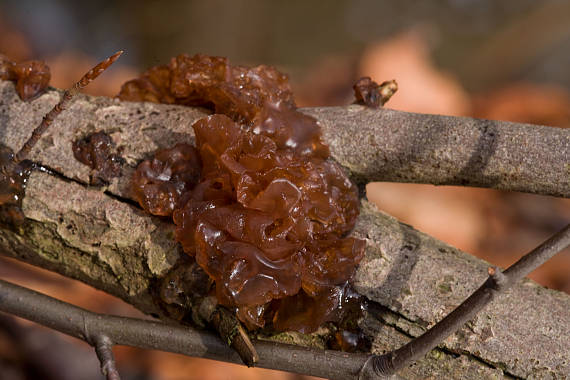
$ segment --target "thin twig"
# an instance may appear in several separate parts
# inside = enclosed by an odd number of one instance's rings
[[[108,345],[125,345],[184,354],[190,356],[207,358],[236,363],[242,363],[238,354],[227,346],[217,335],[187,327],[176,326],[154,321],[98,314],[94,313],[11,283],[0,280],[0,310],[35,322],[85,341],[89,343],[93,340],[92,336],[108,336]],[[334,379],[354,379],[370,355],[364,354],[351,354],[329,350],[321,350],[263,341],[259,341],[254,344],[259,356],[258,367],[276,369]]]
[[[221,338],[227,341],[228,345],[237,352],[244,363],[249,367],[255,366],[259,361],[259,356],[246,331],[234,314],[222,307],[217,307],[209,321],[210,323],[220,335]]]
[[[200,317],[204,320],[217,331],[222,341],[227,342],[230,347],[236,351],[244,363],[249,367],[255,366],[259,360],[259,356],[249,336],[234,313],[232,313],[219,304],[215,296],[211,295],[203,298],[194,307],[198,308]]]
[[[120,380],[120,376],[116,367],[115,359],[112,351],[113,345],[112,341],[108,337],[104,335],[96,335],[92,340],[92,344],[95,348],[96,354],[101,364],[101,370],[103,374],[107,380]]]
[[[363,372],[371,371],[380,376],[390,376],[423,356],[471,319],[490,302],[507,289],[552,257],[570,245],[570,225],[567,226],[537,247],[519,260],[505,271],[501,272],[499,268],[489,268],[489,277],[483,285],[479,288],[460,305],[443,319],[422,335],[416,338],[397,350],[376,357],[365,365]]]
[[[76,94],[94,80],[114,62],[115,62],[124,51],[119,51],[114,54],[94,67],[69,89],[64,92],[60,101],[45,115],[40,124],[32,133],[32,134],[15,156],[15,162],[20,162],[26,158],[33,147],[52,123],[57,116],[68,107],[71,101]]]

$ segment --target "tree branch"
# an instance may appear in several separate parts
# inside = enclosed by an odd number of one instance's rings
[[[384,378],[389,377],[423,356],[475,315],[500,294],[544,262],[570,244],[570,224],[568,226],[525,256],[503,273],[496,268],[489,268],[489,278],[484,284],[452,312],[425,333],[397,350],[380,356],[360,354],[350,354],[260,342],[257,349],[261,354],[260,366],[336,379]],[[218,339],[213,338],[208,334],[190,329],[149,321],[96,314],[10,283],[0,280],[0,310],[31,320],[83,340],[94,346],[101,363],[102,371],[109,380],[119,380],[112,352],[113,344],[127,345],[219,359],[208,350],[203,349],[202,342],[217,343],[216,352],[229,351]],[[223,356],[226,360],[231,355],[227,352]]]
[[[488,280],[454,310],[424,334],[400,348],[385,355],[377,356],[370,362],[376,374],[387,376],[391,375],[423,356],[450,335],[457,331],[464,324],[475,316],[486,306],[513,285],[549,259],[570,245],[570,224],[526,255],[510,267],[503,273],[500,269],[490,267]]]
[[[172,238],[173,225],[145,214],[130,201],[130,178],[137,163],[158,148],[193,140],[190,124],[205,114],[201,110],[165,105],[120,102],[109,99],[80,96],[54,123],[51,130],[30,153],[30,158],[54,170],[33,173],[29,180],[23,204],[26,222],[19,231],[0,230],[0,252],[83,281],[127,301],[146,313],[161,315],[162,311],[154,302],[151,290],[154,283],[171,269],[182,254]],[[421,335],[427,327],[439,320],[483,282],[488,264],[421,233],[378,211],[369,202],[364,202],[354,234],[367,239],[367,253],[355,276],[354,286],[370,300],[371,310],[359,324],[373,340],[372,353],[381,354],[401,346],[412,337]],[[426,376],[476,378],[506,374],[522,377],[535,376],[567,376],[570,371],[565,355],[570,349],[570,296],[525,282],[510,289],[509,296],[485,311],[416,365],[402,370],[402,375],[409,378],[421,378]],[[382,132],[383,125],[354,127],[341,123],[329,126],[324,115],[321,119],[335,158],[350,169],[356,178],[378,178],[379,174],[371,169],[375,163],[393,162],[396,170],[410,169],[410,154],[404,152],[385,162],[366,150],[369,141],[379,143],[384,132],[386,140],[400,133],[392,126]],[[101,129],[110,134],[126,161],[121,176],[104,189],[88,187],[90,169],[73,159],[71,141]],[[4,127],[0,132],[0,141],[17,150],[41,118],[59,99],[51,92],[30,103],[20,102],[10,83],[0,83],[0,121]],[[567,132],[559,129],[524,126],[538,147],[552,143],[541,155],[531,153],[528,163],[536,159],[536,168],[544,161],[552,163],[554,169],[532,174],[530,163],[505,165],[509,170],[525,174],[512,183],[534,182],[552,176],[554,191],[546,185],[536,192],[568,192],[568,186],[563,181],[563,163],[567,158]],[[267,339],[322,347],[323,343],[319,335],[281,334]],[[418,116],[381,109],[376,115],[424,118],[426,129],[432,128],[438,117]],[[521,152],[520,141],[511,143],[501,140],[496,154],[504,154],[503,148]],[[369,111],[353,106],[344,109],[347,114],[372,115]],[[362,159],[364,169],[349,161],[350,153]],[[435,156],[444,172],[453,173],[450,165]],[[277,347],[271,355],[287,355],[287,351]],[[452,149],[455,145],[444,139],[440,146]],[[501,135],[513,138],[508,129],[500,127]],[[457,122],[479,123],[469,119],[449,118]],[[356,150],[353,141],[366,142]],[[379,151],[392,152],[378,145]],[[416,169],[422,162],[413,161]],[[418,145],[411,140],[411,149]],[[412,171],[411,176],[422,176]]]
[[[374,206],[364,202],[355,235],[367,238],[367,254],[357,271],[354,280],[356,290],[382,306],[371,308],[371,313],[384,322],[397,326],[412,337],[420,336],[464,300],[483,283],[488,275],[489,264],[469,256],[465,256],[460,251],[423,234],[376,210]],[[544,377],[570,374],[570,365],[562,352],[570,352],[570,297],[566,294],[538,287],[529,280],[524,280],[508,290],[503,297],[481,312],[461,329],[443,342],[440,347],[459,354],[469,352],[472,356],[492,365],[504,368],[507,374],[523,378],[535,376]],[[382,327],[366,319],[363,323],[367,330],[380,335]],[[397,344],[377,347],[386,352],[402,346],[408,341],[401,341]],[[418,329],[409,325],[411,320],[422,327]],[[523,357],[533,362],[538,360],[540,365],[530,364]],[[548,360],[546,351],[554,354]],[[461,373],[450,378],[462,377]],[[551,253],[562,247],[557,246]]]
[[[372,109],[356,105],[349,106],[303,109],[304,112],[317,118],[323,129],[326,142],[330,145],[333,158],[347,168],[354,179],[361,184],[374,181],[406,182],[483,187],[565,197],[570,197],[570,129],[537,126],[525,124],[436,115],[415,114],[382,108]],[[202,110],[179,106],[123,102],[107,98],[82,96],[72,105],[73,111],[60,116],[51,131],[52,144],[46,143],[32,151],[31,158],[54,168],[61,168],[65,176],[89,183],[89,169],[75,160],[70,149],[62,150],[61,143],[66,146],[89,130],[102,130],[114,132],[114,139],[124,148],[123,153],[129,164],[133,165],[160,147],[169,147],[178,142],[193,142],[191,124],[206,114]],[[53,92],[47,93],[30,104],[22,102],[15,93],[13,83],[0,81],[0,113],[5,127],[0,133],[0,142],[17,150],[27,139],[44,114],[56,103],[58,98]],[[113,183],[109,190],[118,196],[129,197],[127,181]]]
[[[570,129],[547,127],[526,124],[459,117],[410,113],[387,109],[369,109],[361,106],[309,108],[302,111],[317,118],[323,127],[326,140],[331,148],[332,156],[349,170],[356,181],[364,184],[375,181],[423,183],[438,185],[454,185],[482,187],[564,197],[570,197]]]
[[[110,363],[109,351],[111,345],[125,345],[149,349],[155,349],[197,357],[202,357],[236,363],[241,363],[240,357],[214,334],[193,329],[154,321],[98,314],[66,303],[28,289],[0,280],[0,310],[38,323],[82,340],[96,346],[97,353],[103,365]],[[259,341],[255,344],[260,357],[258,367],[276,369],[334,379],[354,379],[369,355],[363,354],[351,354],[328,350],[317,350],[304,347]]]
[[[103,374],[107,380],[120,380],[119,374],[116,368],[116,364],[112,350],[113,344],[110,338],[102,334],[100,334],[93,337],[91,343],[94,347],[98,358],[101,364],[101,370]]]

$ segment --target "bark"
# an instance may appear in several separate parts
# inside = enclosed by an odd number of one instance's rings
[[[205,115],[202,110],[145,103],[122,103],[112,99],[82,96],[56,120],[48,133],[31,152],[30,158],[58,173],[36,171],[30,177],[23,204],[26,222],[18,231],[0,230],[0,252],[80,280],[121,298],[149,314],[162,315],[151,296],[151,286],[173,266],[182,253],[173,239],[173,225],[146,214],[130,200],[129,179],[137,163],[157,149],[179,142],[193,142],[192,123]],[[387,110],[374,111],[352,106],[345,108],[323,108],[306,111],[318,117],[334,156],[357,180],[401,180],[419,182],[476,185],[569,197],[568,175],[569,135],[567,130],[470,119],[410,114]],[[371,301],[369,311],[360,323],[365,332],[373,338],[373,352],[380,353],[395,348],[435,323],[486,280],[488,264],[424,234],[380,212],[364,199],[361,216],[354,234],[367,240],[367,253],[354,278],[355,288]],[[494,378],[498,376],[516,376],[524,378],[557,378],[570,376],[570,296],[543,288],[528,280],[517,285],[422,360],[400,373],[405,378]],[[30,103],[19,101],[11,83],[0,82],[0,142],[18,150],[45,113],[58,101],[58,94],[52,91]],[[88,187],[90,168],[73,159],[71,142],[100,129],[110,134],[125,160],[121,175],[106,188]],[[273,340],[318,346],[323,344],[319,334],[308,336],[287,333],[274,336]]]
[[[424,183],[438,185],[456,185],[482,187],[566,197],[570,197],[570,129],[547,127],[526,124],[458,117],[409,113],[387,109],[374,110],[358,106],[307,109],[305,112],[317,118],[322,126],[334,158],[348,169],[357,182],[364,183],[375,181]]]

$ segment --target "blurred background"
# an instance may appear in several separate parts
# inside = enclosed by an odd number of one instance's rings
[[[386,107],[407,111],[468,116],[570,128],[570,2],[563,0],[443,0],[436,2],[388,0],[303,0],[275,1],[252,0],[168,1],[144,1],[0,0],[0,52],[13,60],[44,59],[51,68],[53,87],[67,88],[100,59],[121,48],[126,51],[117,64],[86,89],[87,94],[115,96],[122,84],[151,66],[168,62],[169,58],[183,52],[228,56],[233,64],[270,64],[289,74],[299,107],[351,104],[353,83],[361,76],[370,76],[378,82],[396,78],[400,89]],[[570,200],[483,189],[383,183],[369,184],[368,196],[381,209],[427,233],[504,268],[570,221]],[[97,359],[90,348],[76,340],[0,314],[0,379],[100,379]],[[123,379],[300,379],[305,377],[275,371],[259,370],[170,354],[126,348],[115,349]],[[140,313],[119,300],[77,282],[0,256],[0,277],[95,311],[140,317]],[[545,286],[570,293],[570,253],[567,249],[529,276]]]

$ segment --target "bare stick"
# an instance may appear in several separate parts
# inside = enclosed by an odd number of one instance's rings
[[[96,353],[99,360],[101,364],[101,370],[103,374],[107,380],[120,380],[120,376],[117,370],[116,365],[115,359],[112,351],[113,345],[112,341],[108,337],[104,335],[97,335],[93,340],[92,344],[95,348]]]
[[[420,114],[398,111],[387,108],[371,109],[358,105],[340,107],[303,108],[302,112],[317,118],[323,128],[324,140],[330,147],[333,158],[346,168],[353,179],[363,184],[376,181],[420,183],[482,187],[570,198],[570,178],[568,174],[570,151],[570,128],[565,129],[527,124],[449,116]],[[70,136],[67,132],[72,126],[85,134],[89,129],[104,130],[114,123],[121,123],[121,131],[117,132],[117,139],[130,142],[125,146],[132,160],[143,160],[158,146],[165,147],[178,141],[169,139],[173,132],[191,144],[193,132],[180,128],[208,115],[197,108],[159,104],[120,102],[108,98],[87,96],[83,102],[67,112],[66,124],[58,124],[52,136],[56,142],[49,155],[42,155],[42,163],[51,167],[60,167],[66,177],[77,178],[77,167],[69,164],[75,160],[67,145]],[[8,146],[18,146],[29,137],[29,132],[20,126],[25,123],[35,125],[38,116],[38,107],[23,107],[12,83],[0,82],[0,113],[5,115],[7,133],[0,136],[0,142]],[[143,131],[157,127],[157,133],[150,136]],[[45,105],[48,100],[47,96],[37,100],[38,105]]]
[[[249,367],[255,366],[259,360],[259,356],[246,331],[234,314],[219,306],[214,312],[209,320],[209,321],[224,340],[228,342],[228,345],[238,353],[244,363]]]
[[[115,62],[124,51],[119,51],[114,54],[94,67],[69,89],[65,91],[59,103],[58,103],[45,115],[40,124],[32,133],[32,134],[15,156],[15,161],[19,162],[26,158],[33,147],[58,115],[68,107],[71,101],[76,94],[94,80],[114,62]]]
[[[201,319],[202,318],[217,331],[222,341],[227,342],[228,346],[236,351],[244,363],[249,367],[255,366],[259,360],[259,356],[249,336],[234,313],[230,312],[219,304],[215,296],[211,295],[203,298],[200,303],[194,306],[198,308]]]
[[[35,322],[93,344],[100,348],[115,345],[125,345],[149,349],[153,349],[237,363],[242,363],[240,357],[214,334],[185,327],[147,320],[97,314],[25,288],[0,280],[0,310]],[[334,379],[354,379],[370,355],[366,354],[351,354],[329,350],[321,350],[270,342],[259,341],[254,345],[259,355],[258,367],[276,369]],[[103,335],[106,339],[102,345],[97,343]],[[103,348],[103,355],[109,355],[107,348]],[[107,362],[107,356],[103,357],[102,364]]]
[[[490,302],[503,292],[556,254],[570,245],[570,225],[567,226],[516,262],[503,273],[497,268],[489,268],[489,279],[460,305],[443,319],[422,335],[400,348],[387,354],[375,357],[363,367],[363,372],[372,370],[376,374],[380,376],[389,376],[423,356],[450,335],[459,329],[463,324],[471,319]]]
[[[420,114],[397,111],[386,108],[372,109],[358,105],[341,107],[304,108],[302,112],[315,117],[323,128],[325,140],[330,146],[332,157],[350,171],[353,179],[362,184],[375,181],[421,183],[482,187],[563,197],[570,198],[570,178],[568,171],[570,152],[570,129],[537,126],[528,124],[448,116]]]

